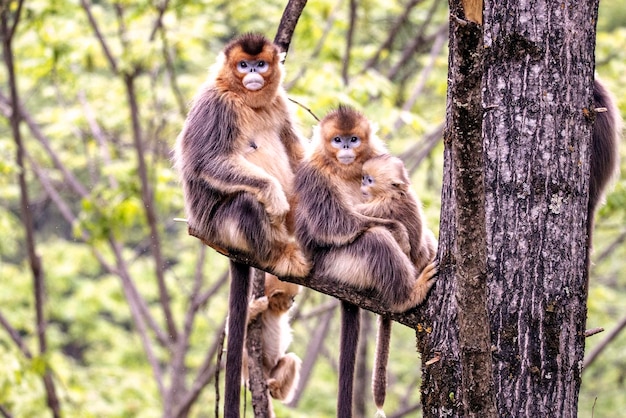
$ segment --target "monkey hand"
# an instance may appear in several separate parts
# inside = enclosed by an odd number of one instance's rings
[[[265,207],[267,213],[273,223],[282,223],[286,215],[290,208],[286,195],[277,181],[274,185],[265,189],[260,197],[260,201]]]
[[[251,301],[249,305],[248,312],[248,316],[249,320],[253,320],[260,314],[266,311],[269,305],[268,297],[264,296]]]

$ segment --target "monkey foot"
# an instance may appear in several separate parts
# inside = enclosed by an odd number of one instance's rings
[[[294,244],[288,244],[283,253],[278,259],[273,267],[273,273],[279,277],[306,277],[309,273],[311,269],[311,266],[309,262],[304,256],[300,249]]]
[[[438,270],[438,263],[434,260],[424,268],[417,279],[415,283],[409,299],[405,303],[398,305],[394,311],[397,312],[403,312],[420,304],[424,301],[429,291],[435,283]]]

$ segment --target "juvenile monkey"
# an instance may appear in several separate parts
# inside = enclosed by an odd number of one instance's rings
[[[262,35],[246,34],[235,39],[225,46],[205,83],[198,91],[176,144],[175,163],[181,177],[190,234],[199,238],[206,244],[227,255],[234,253],[245,255],[258,266],[280,276],[306,276],[311,268],[292,234],[293,215],[290,211],[293,197],[294,172],[304,153],[303,144],[293,125],[285,93],[282,87],[282,65],[279,49]],[[229,303],[229,334],[227,355],[225,405],[226,416],[235,417],[239,415],[241,369],[249,284],[248,280],[231,280]],[[245,266],[231,262],[231,273],[237,272],[239,276],[250,270]]]
[[[400,159],[387,154],[367,160],[363,166],[361,191],[365,202],[356,206],[356,211],[365,215],[370,216],[396,220],[403,223],[408,233],[410,248],[407,254],[418,272],[429,266],[435,256],[437,243],[433,233],[424,224],[424,218],[420,202],[410,186],[410,179],[407,171]],[[382,410],[386,395],[386,372],[389,350],[392,322],[389,317],[379,316],[376,344],[375,362],[372,378],[372,390],[374,401],[379,411],[379,415],[384,416]],[[421,292],[423,301],[433,283],[433,280],[424,283]]]
[[[248,315],[249,321],[261,315],[263,363],[263,372],[267,381],[269,393],[273,398],[286,402],[290,401],[298,384],[300,373],[301,360],[295,353],[285,353],[292,340],[291,328],[289,324],[289,311],[292,307],[295,296],[299,293],[301,287],[295,284],[281,281],[275,276],[265,273],[265,296],[252,301],[249,307]],[[248,381],[247,353],[244,348],[243,367],[242,371],[244,381]]]
[[[420,303],[423,297],[422,289],[434,276],[436,269],[433,264],[416,279],[417,273],[415,267],[406,255],[410,248],[406,227],[397,221],[366,216],[355,211],[354,205],[360,203],[361,197],[360,186],[363,163],[371,158],[385,153],[385,148],[373,131],[370,122],[360,113],[346,106],[341,106],[324,117],[315,129],[310,150],[297,172],[295,189],[298,202],[296,209],[296,235],[305,251],[313,260],[313,276],[326,277],[358,287],[375,290],[386,309],[397,312],[402,312]],[[359,321],[358,307],[342,301],[342,332],[340,346],[340,360],[338,410],[338,417],[349,418],[352,414],[352,392],[355,352],[358,339]]]

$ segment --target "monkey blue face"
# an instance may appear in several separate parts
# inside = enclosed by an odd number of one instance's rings
[[[336,136],[331,139],[331,146],[336,149],[337,149],[336,156],[337,159],[340,163],[348,165],[355,161],[357,153],[356,150],[361,144],[361,140],[358,136],[350,135],[345,135],[343,136]]]
[[[246,75],[242,78],[242,82],[245,88],[251,91],[256,91],[261,89],[266,84],[262,74],[268,71],[269,65],[265,60],[240,60],[237,64],[237,71],[242,74]]]

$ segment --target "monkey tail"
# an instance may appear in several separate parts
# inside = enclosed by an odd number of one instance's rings
[[[337,418],[352,418],[353,383],[357,348],[359,336],[360,322],[360,312],[357,306],[342,300],[342,320],[340,344],[340,353],[339,362],[340,366],[339,373],[339,388],[337,410]]]
[[[250,268],[246,265],[231,261],[230,264],[230,281],[228,332],[228,340],[226,358],[225,391],[224,396],[224,416],[227,418],[239,418],[240,414],[241,375],[242,371],[242,359],[245,335],[248,305],[248,296],[250,285]]]
[[[379,316],[376,342],[375,361],[372,376],[372,391],[374,402],[378,410],[376,417],[384,417],[383,407],[386,396],[386,392],[387,378],[386,373],[389,355],[392,321],[388,316]]]

